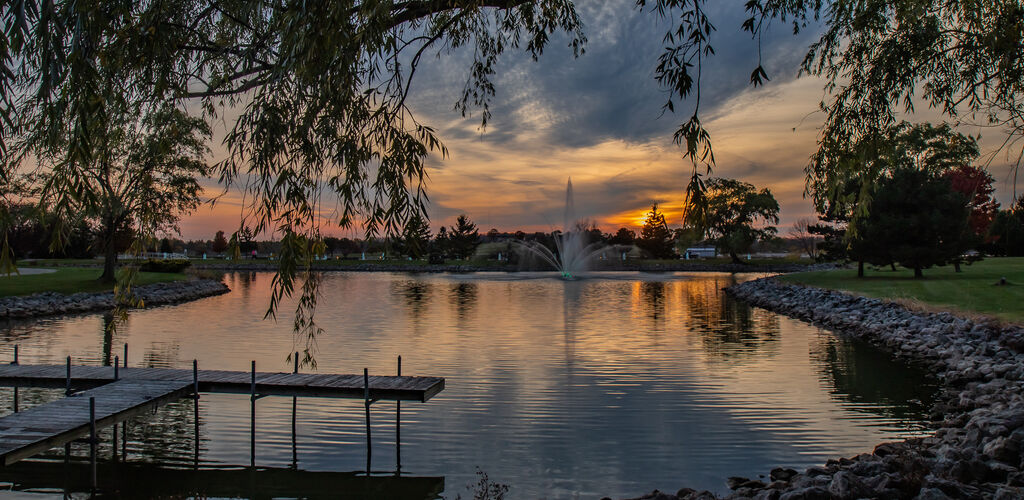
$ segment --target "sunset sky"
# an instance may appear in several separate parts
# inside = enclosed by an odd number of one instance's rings
[[[624,225],[636,228],[653,201],[663,204],[670,226],[680,225],[680,211],[690,167],[671,140],[672,133],[690,114],[693,102],[676,106],[676,113],[659,116],[666,97],[653,78],[667,24],[652,13],[636,11],[633,1],[578,2],[589,41],[586,54],[575,60],[562,37],[554,38],[538,62],[520,52],[508,51],[499,62],[492,119],[483,131],[478,116],[464,118],[452,109],[466,78],[471,54],[462,52],[424,59],[413,85],[412,107],[421,121],[436,128],[449,149],[450,158],[432,157],[428,162],[431,227],[435,230],[465,212],[485,231],[493,227],[502,230],[551,230],[561,226],[566,178],[572,176],[577,214],[595,221],[607,232]],[[818,31],[812,28],[794,37],[789,26],[775,25],[763,40],[763,63],[772,81],[756,90],[748,86],[749,75],[757,63],[756,43],[739,28],[744,18],[743,1],[731,0],[711,5],[711,18],[718,31],[711,36],[716,55],[706,63],[702,91],[702,117],[712,137],[717,163],[714,175],[735,178],[770,189],[782,205],[780,234],[797,219],[814,215],[809,202],[803,198],[803,168],[814,149],[822,116],[817,107],[823,96],[822,82],[812,77],[797,78],[798,65]],[[218,229],[230,232],[239,226],[239,194],[231,191],[214,207],[206,205],[181,222],[184,239],[210,239]],[[1011,191],[1004,154],[989,166],[998,186],[997,198],[1006,205]],[[984,152],[999,145],[1000,132],[986,129],[982,142]],[[344,236],[362,236],[360,228],[346,231],[324,228],[327,233]],[[927,112],[907,118],[913,121],[937,120],[937,114]],[[214,160],[223,154],[221,146],[213,145]],[[215,182],[209,180],[210,194],[220,192]],[[978,129],[964,128],[965,133],[978,134]]]

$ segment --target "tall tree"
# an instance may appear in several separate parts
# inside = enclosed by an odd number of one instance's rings
[[[645,216],[643,224],[639,235],[634,243],[652,257],[658,259],[667,259],[675,257],[675,253],[673,241],[673,235],[668,227],[663,213],[658,210],[658,204],[654,203],[649,211]]]
[[[987,234],[989,228],[998,212],[999,204],[992,196],[995,190],[993,177],[987,172],[979,167],[963,164],[949,171],[945,175],[950,182],[953,190],[965,196],[970,211],[969,224],[972,233],[979,238]]]
[[[453,257],[460,259],[467,259],[472,256],[479,243],[479,233],[475,224],[470,220],[466,214],[462,214],[457,217],[456,224],[449,229],[447,236],[447,243]],[[440,232],[438,237],[441,237]]]
[[[632,245],[637,237],[635,231],[625,227],[621,227],[616,232],[608,241],[609,244],[616,245],[621,245],[625,246]]]
[[[732,179],[722,178],[713,178],[708,181],[706,226],[708,234],[723,253],[728,253],[734,263],[743,263],[738,254],[745,252],[756,242],[769,240],[777,234],[777,229],[769,224],[778,224],[779,205],[767,187],[759,191],[751,184]]]
[[[951,262],[962,254],[973,241],[968,223],[969,210],[965,196],[953,190],[948,178],[928,171],[911,168],[900,168],[878,182],[873,198],[871,211],[867,217],[859,218],[853,223],[859,244],[851,247],[852,251],[863,252],[859,259],[878,264],[887,264],[894,262],[914,270],[915,279],[923,277],[923,269]]]
[[[426,255],[429,249],[431,237],[429,224],[421,215],[415,214],[407,222],[403,231],[401,242],[405,254],[415,259],[419,259]]]
[[[225,232],[219,229],[216,233],[211,245],[211,251],[217,254],[225,252],[228,248],[228,241],[225,235]]]
[[[126,102],[121,96],[104,93],[109,112],[105,119],[92,122],[80,132],[92,134],[94,151],[68,162],[64,150],[52,148],[47,138],[30,136],[17,147],[21,155],[34,155],[39,164],[40,204],[56,213],[60,221],[72,219],[73,214],[85,214],[98,222],[98,245],[104,256],[103,271],[99,279],[105,282],[114,282],[118,256],[125,233],[149,237],[159,231],[176,233],[179,217],[198,207],[201,190],[198,178],[208,175],[210,170],[205,158],[210,131],[205,121],[190,116],[181,110],[167,106],[145,110],[142,119],[131,119],[129,113],[140,110],[137,105]]]

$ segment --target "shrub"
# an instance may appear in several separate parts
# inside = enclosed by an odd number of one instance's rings
[[[190,261],[183,259],[150,259],[140,266],[140,271],[146,272],[169,273],[180,273],[182,272],[191,265]]]

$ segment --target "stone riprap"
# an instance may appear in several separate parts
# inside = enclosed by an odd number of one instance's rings
[[[0,298],[0,319],[11,319],[36,317],[60,314],[78,313],[102,310],[111,310],[114,306],[113,292],[63,294],[51,292],[44,292],[23,296],[16,296]],[[225,293],[231,290],[219,280],[203,279],[192,280],[157,283],[134,288],[135,294],[144,301],[145,306],[150,306],[182,302]]]
[[[772,500],[885,498],[906,499],[987,498],[1001,499],[1024,498],[1024,332],[1024,327],[964,319],[948,313],[915,312],[895,303],[828,290],[782,283],[769,277],[732,286],[726,292],[750,304],[813,323],[841,334],[859,338],[893,353],[896,357],[926,366],[944,386],[931,413],[935,433],[927,437],[877,445],[873,452],[829,461],[822,467],[813,467],[803,472],[777,467],[763,480],[734,477],[727,482],[732,492],[723,496],[683,488],[674,494],[655,492],[639,498],[660,500],[730,498],[752,498]]]

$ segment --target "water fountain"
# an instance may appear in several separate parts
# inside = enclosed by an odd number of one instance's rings
[[[605,248],[601,242],[587,243],[587,233],[584,229],[575,215],[571,176],[567,182],[565,207],[562,231],[554,234],[556,253],[538,241],[515,241],[516,247],[527,254],[538,257],[555,268],[561,275],[563,279],[575,279],[582,273],[586,271],[589,261]]]

